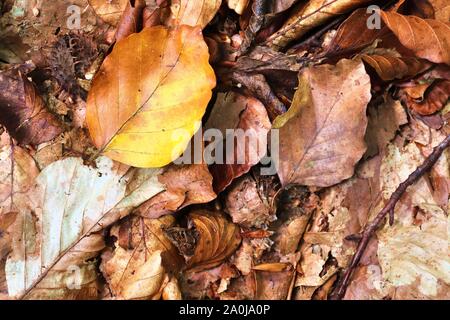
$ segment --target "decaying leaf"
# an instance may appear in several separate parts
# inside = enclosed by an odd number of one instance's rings
[[[330,186],[350,177],[353,173],[354,167],[365,151],[364,134],[367,126],[366,107],[370,99],[370,81],[362,63],[349,60],[341,60],[336,66],[326,65],[308,68],[299,75],[299,86],[290,109],[287,113],[276,119],[274,126],[280,128],[280,161],[278,174],[283,185],[291,183],[323,187]]]
[[[35,178],[39,175],[39,170],[33,159],[25,149],[15,145],[12,140],[5,131],[0,137],[0,215],[10,212],[19,212],[21,208],[28,207],[29,200],[27,193],[33,187]]]
[[[265,195],[255,180],[251,176],[247,175],[235,180],[235,182],[230,188],[227,194],[225,203],[226,211],[232,218],[233,222],[245,227],[254,227],[259,228],[269,224],[276,219],[270,202],[272,199],[265,196]]]
[[[157,181],[157,170],[148,170],[140,175],[147,178],[142,181],[136,177],[132,182],[139,186],[127,185],[127,179],[124,175],[127,168],[113,163],[110,159],[103,157],[97,160],[98,169],[94,169],[82,164],[82,160],[78,158],[69,158],[55,162],[44,169],[36,179],[36,185],[29,191],[30,207],[21,208],[13,239],[13,250],[6,263],[6,275],[8,282],[8,291],[11,297],[43,298],[97,297],[97,293],[95,286],[96,272],[93,259],[104,246],[102,235],[94,233],[128,213],[134,207],[163,190],[163,186]]]
[[[167,228],[173,225],[175,219],[171,216],[166,216],[159,219],[146,219],[134,216],[121,221],[117,226],[113,227],[112,234],[117,238],[116,247],[112,253],[107,252],[103,254],[103,258],[101,266],[101,270],[108,282],[109,287],[115,298],[120,299],[159,299],[162,293],[163,285],[167,276],[167,272],[176,270],[180,267],[182,261],[175,248],[163,233],[163,228]]]
[[[450,21],[446,23],[431,19],[424,19],[414,16],[404,16],[395,12],[387,12],[381,11],[381,17],[389,29],[391,29],[403,46],[414,52],[419,57],[437,63],[443,63],[450,64]]]
[[[197,129],[211,95],[211,90],[215,85],[215,76],[208,62],[208,51],[199,29],[186,26],[182,26],[171,29],[159,26],[147,28],[116,43],[112,53],[108,56],[94,79],[87,103],[87,124],[94,143],[104,154],[115,160],[138,167],[161,167],[176,159],[183,151]],[[181,112],[184,117],[178,117]]]
[[[282,28],[272,35],[269,39],[269,45],[274,48],[283,48],[291,42],[297,39],[315,27],[325,22],[335,16],[343,14],[359,6],[362,6],[370,1],[364,0],[312,0],[307,2],[300,2],[296,7],[293,14],[285,23]]]
[[[387,100],[377,105],[369,105],[368,110],[368,127],[366,133],[366,137],[367,149],[366,156],[370,157],[376,154],[381,150],[385,149],[387,145],[395,136],[400,127],[408,123],[406,112],[400,102],[392,99],[393,98],[387,98]]]
[[[24,69],[30,66],[14,66],[6,70],[0,72],[0,123],[7,128],[10,135],[20,143],[25,145],[28,144],[37,145],[52,139],[62,132],[62,128],[57,118],[46,109],[44,102],[33,83],[26,77]]]
[[[419,226],[403,225],[397,225],[392,228],[386,228],[383,232],[379,233],[380,241],[378,251],[378,255],[382,269],[383,277],[387,283],[395,287],[405,286],[413,284],[417,281],[417,290],[419,294],[428,298],[432,298],[444,293],[446,289],[445,285],[450,285],[450,259],[448,255],[448,218],[438,206],[438,210],[430,219]]]
[[[11,232],[10,228],[14,223],[17,217],[17,212],[9,212],[7,213],[0,213],[0,299],[5,300],[9,298],[8,295],[7,285],[5,271],[5,264],[7,256],[12,249],[11,240]]]

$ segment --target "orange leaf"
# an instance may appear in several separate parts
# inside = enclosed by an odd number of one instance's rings
[[[212,94],[211,90],[215,85],[215,75],[208,62],[209,58],[208,49],[202,37],[200,29],[186,26],[170,29],[160,26],[147,28],[137,34],[133,34],[117,43],[112,52],[105,60],[95,78],[87,102],[87,124],[94,143],[105,155],[120,162],[137,167],[161,167],[171,162],[183,152],[199,125]]]

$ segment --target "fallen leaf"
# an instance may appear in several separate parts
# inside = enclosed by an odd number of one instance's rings
[[[400,102],[389,97],[386,100],[378,105],[369,105],[368,110],[368,127],[366,133],[367,150],[366,157],[371,157],[375,155],[380,151],[386,148],[387,145],[395,136],[400,127],[408,123],[407,115],[403,107]]]
[[[12,140],[5,131],[0,137],[0,216],[9,212],[19,212],[22,207],[28,207],[29,200],[28,196],[28,192],[34,185],[34,181],[39,174],[39,170],[33,159],[25,149],[15,145]]]
[[[114,25],[114,26],[118,24],[122,14],[130,0],[88,0],[89,4],[94,10],[97,15],[104,21],[109,24]]]
[[[225,141],[212,141],[205,149],[205,155],[211,150],[215,150],[214,155],[216,161],[209,167],[214,179],[214,188],[216,192],[220,192],[226,188],[234,179],[239,177],[246,173],[266,155],[268,134],[271,128],[271,123],[264,105],[258,100],[254,98],[241,95],[232,92],[228,95],[220,95],[214,107],[214,112],[208,120],[208,124],[213,126],[218,123],[223,119],[223,123],[216,127],[211,127],[215,129],[221,129]],[[218,150],[222,151],[223,159],[218,159]],[[233,147],[229,147],[226,142],[233,141]]]
[[[237,14],[242,15],[244,11],[247,7],[249,2],[249,0],[226,0],[227,2],[228,7],[236,12]]]
[[[291,41],[298,39],[309,31],[334,17],[341,15],[359,6],[362,6],[370,1],[365,0],[312,0],[308,2],[301,2],[293,9],[293,13],[281,28],[268,39],[268,45],[274,49],[285,48]]]
[[[218,212],[204,211],[196,211],[189,214],[190,220],[198,233],[198,240],[193,255],[187,260],[188,268],[188,272],[193,273],[216,267],[233,254],[241,242],[241,238],[239,234],[239,227],[226,219],[223,214]]]
[[[102,157],[97,160],[98,169],[91,168],[82,164],[82,160],[78,158],[69,158],[55,162],[44,169],[36,179],[36,185],[29,191],[30,209],[21,208],[13,240],[13,250],[6,263],[6,272],[9,296],[35,299],[56,298],[87,297],[93,298],[97,296],[96,281],[95,258],[104,245],[102,235],[96,232],[129,213],[131,209],[163,190],[163,186],[157,180],[158,170],[147,170],[140,172],[131,171],[135,178],[127,185],[129,176],[124,176],[128,168],[115,164],[108,158]]]
[[[7,285],[5,271],[5,267],[6,259],[8,255],[12,249],[11,242],[11,232],[10,228],[14,223],[17,216],[17,212],[10,212],[6,213],[0,213],[0,300],[6,300],[9,298],[8,295]]]
[[[296,253],[300,242],[311,218],[317,207],[319,198],[313,193],[308,192],[303,186],[294,185],[284,189],[279,195],[280,199],[278,206],[277,215],[278,219],[270,226],[270,230],[274,231],[274,235],[272,238],[274,242],[272,250],[277,252],[283,257]]]
[[[379,54],[373,54],[369,55],[365,54],[361,56],[362,60],[372,67],[383,81],[390,81],[396,79],[401,79],[414,76],[428,69],[432,65],[424,60],[420,60],[413,57],[402,57],[386,54],[381,55]]]
[[[299,88],[296,93],[291,107],[287,113],[276,119],[273,127],[280,128],[280,157],[278,174],[283,185],[291,183],[322,187],[330,186],[350,177],[353,175],[354,167],[366,150],[364,135],[367,126],[366,107],[371,98],[369,77],[366,73],[362,63],[349,60],[341,60],[336,66],[324,65],[308,68],[299,75]]]
[[[166,216],[159,219],[146,219],[134,216],[120,222],[117,226],[113,227],[111,234],[115,236],[118,240],[115,245],[114,251],[110,255],[107,253],[103,254],[102,264],[100,268],[108,283],[114,297],[118,299],[159,299],[162,293],[161,289],[168,270],[175,271],[181,264],[181,258],[177,253],[175,248],[163,233],[163,228],[169,227],[173,225],[175,220],[172,216]]]
[[[255,179],[247,175],[235,181],[231,186],[226,196],[225,205],[225,210],[232,218],[233,222],[245,227],[253,227],[260,228],[269,225],[269,223],[277,219],[271,207],[270,199],[266,198],[259,189]]]
[[[340,25],[331,41],[327,47],[325,52],[327,56],[342,56],[356,52],[357,52],[372,44],[377,39],[381,39],[385,40],[386,36],[390,33],[389,29],[383,24],[380,29],[376,28],[372,29],[367,29],[367,21],[373,13],[368,13],[366,8],[361,8],[356,10]],[[360,31],[364,29],[364,33]]]
[[[112,53],[108,56],[94,79],[87,103],[87,124],[94,143],[104,154],[115,160],[138,167],[162,167],[175,159],[183,152],[191,138],[196,131],[211,96],[211,91],[215,84],[215,76],[208,62],[208,51],[199,29],[186,26],[170,29],[160,26],[147,28],[140,33],[132,35],[116,43]],[[178,116],[183,111],[183,117]]]
[[[22,66],[14,66],[6,70],[0,72],[0,123],[7,128],[10,135],[20,143],[25,145],[28,144],[36,145],[51,140],[61,133],[62,129],[57,118],[46,109],[44,102],[33,83],[25,76]]]
[[[441,209],[440,213],[435,215],[420,226],[404,225],[398,224],[390,228],[386,228],[377,234],[380,238],[379,243],[378,255],[382,269],[383,278],[390,285],[396,287],[413,284],[418,279],[417,291],[426,297],[431,298],[438,298],[439,287],[450,284],[450,259],[448,255],[448,218]]]
[[[434,13],[434,19],[445,23],[450,21],[450,6],[446,0],[428,0],[428,1],[431,5],[433,7]]]
[[[409,98],[406,98],[406,103],[409,108],[414,111],[420,115],[430,115],[435,113],[439,111],[444,108],[449,99],[450,95],[450,80],[436,80],[431,86],[427,87],[423,94],[423,98],[417,100]]]
[[[446,23],[431,19],[424,19],[414,16],[404,16],[398,13],[381,11],[380,13],[383,20],[387,26],[396,36],[403,46],[414,52],[416,56],[437,63],[445,63],[450,66],[450,22]]]
[[[213,190],[212,185],[212,177],[208,170],[207,166],[203,164],[195,165],[172,165],[165,169],[163,173],[159,175],[158,180],[164,185],[166,190],[157,195],[144,203],[136,209],[135,213],[144,217],[151,218],[157,218],[163,215],[173,213],[183,208],[193,204],[207,203],[215,199],[216,195]]]
[[[222,0],[172,0],[171,9],[171,16],[172,24],[187,25],[194,27],[199,25],[202,29],[206,27],[209,22],[213,19],[220,7]]]
[[[116,42],[134,33],[139,32],[142,27],[143,21],[143,14],[146,3],[144,0],[135,0],[133,1],[127,1],[126,7],[125,7],[117,26],[115,36]]]

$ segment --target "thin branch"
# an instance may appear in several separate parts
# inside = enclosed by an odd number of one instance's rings
[[[349,266],[348,267],[330,297],[331,300],[340,300],[344,297],[347,288],[351,280],[353,273],[358,265],[360,260],[363,255],[370,240],[375,233],[382,225],[386,216],[389,215],[389,221],[392,226],[395,206],[409,186],[413,185],[417,181],[427,172],[431,169],[440,157],[445,149],[450,146],[450,135],[448,135],[439,145],[435,147],[432,153],[425,160],[405,181],[401,183],[391,196],[387,204],[378,214],[372,222],[368,224],[361,235],[361,239]]]

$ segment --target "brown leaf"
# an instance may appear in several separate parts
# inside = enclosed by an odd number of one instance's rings
[[[350,54],[354,52],[357,52],[373,43],[377,39],[384,39],[390,32],[388,28],[383,24],[381,29],[367,29],[367,22],[371,14],[366,11],[365,7],[354,11],[339,27],[335,35],[326,49],[326,55],[341,55]],[[364,33],[360,31],[364,29]]]
[[[62,129],[59,122],[54,115],[49,112],[45,107],[44,102],[33,83],[26,77],[20,66],[15,66],[0,72],[0,123],[6,127],[10,135],[20,143],[25,145],[28,144],[36,145],[51,140],[61,133]]]
[[[390,54],[362,54],[361,59],[373,68],[381,79],[384,81],[390,81],[396,79],[401,79],[414,76],[424,71],[432,65],[425,60],[417,59],[413,57],[403,57],[397,56]]]
[[[420,115],[430,115],[435,113],[441,110],[445,106],[449,99],[450,95],[450,80],[437,80],[425,90],[423,99],[415,99],[407,97],[406,102],[408,107]]]
[[[235,180],[226,196],[225,205],[226,211],[232,218],[233,222],[245,227],[254,227],[259,228],[275,220],[276,218],[269,202],[270,199],[266,198],[259,189],[256,181],[251,176],[247,175]]]
[[[377,105],[369,106],[368,113],[369,120],[366,135],[366,140],[368,148],[366,156],[370,157],[385,149],[386,145],[395,137],[396,133],[400,128],[403,125],[408,123],[407,115],[403,107],[400,102],[388,97],[386,101]]]
[[[188,271],[193,273],[199,271],[213,268],[217,266],[233,254],[241,242],[238,226],[228,221],[222,213],[202,210],[193,212],[188,216],[193,226],[198,233],[198,241],[195,248],[194,253],[188,260]]]
[[[146,4],[144,0],[135,0],[133,1],[127,1],[127,4],[118,24],[115,35],[116,42],[132,34],[140,31],[142,27],[143,23],[143,14]]]
[[[445,23],[450,21],[450,6],[447,0],[428,0],[428,1],[431,5],[433,7],[434,13],[434,19]]]
[[[370,80],[362,63],[350,60],[341,60],[336,66],[324,65],[308,68],[299,75],[299,88],[296,93],[291,108],[287,113],[276,120],[274,127],[280,128],[280,159],[278,174],[283,185],[294,183],[313,186],[328,187],[352,176],[354,167],[366,150],[364,135],[367,126],[366,107],[370,99]]]
[[[173,216],[166,216],[159,219],[146,219],[134,216],[124,220],[114,227],[111,232],[118,240],[112,253],[108,253],[103,254],[103,260],[100,268],[107,281],[114,296],[119,299],[158,299],[162,294],[161,290],[166,276],[166,272],[170,270],[177,270],[180,266],[181,262],[181,258],[177,253],[175,248],[163,232],[163,228],[172,226],[175,222]],[[125,237],[128,241],[123,241]]]
[[[212,185],[212,177],[208,170],[206,165],[202,164],[196,165],[173,165],[168,167],[158,178],[159,182],[165,185],[166,190],[146,202],[136,209],[135,213],[148,218],[157,218],[162,215],[172,213],[189,205],[194,204],[206,203],[215,199],[216,195],[213,190]]]
[[[273,239],[274,243],[273,250],[280,254],[282,257],[296,253],[300,242],[306,229],[312,215],[315,211],[318,205],[318,197],[313,193],[308,192],[305,187],[294,185],[284,189],[279,196],[279,207],[277,211],[278,220],[269,227],[275,232]]]
[[[39,174],[39,170],[34,160],[26,150],[14,144],[12,140],[5,131],[0,137],[0,215],[10,212],[19,212],[29,206],[30,201],[27,193],[33,186],[36,178]]]
[[[381,11],[381,17],[389,29],[391,29],[403,46],[414,52],[416,56],[437,63],[443,63],[450,64],[450,22],[446,23],[431,19],[424,19],[414,16],[404,16],[395,12],[387,12]]]
[[[217,151],[216,154],[216,162],[210,166],[210,170],[214,178],[214,188],[216,192],[220,192],[226,188],[234,179],[241,176],[249,171],[251,167],[255,165],[265,156],[267,148],[267,136],[271,126],[265,107],[259,100],[231,92],[230,94],[224,95],[219,95],[217,102],[214,107],[211,116],[208,120],[208,124],[214,128],[221,129],[223,137],[228,141],[234,141],[234,145],[231,149],[222,141],[214,141],[205,148],[205,153],[211,146],[215,150],[223,150],[223,159],[217,159]],[[236,129],[232,133],[228,133],[225,129]],[[220,125],[221,119],[226,119]]]
[[[298,39],[312,29],[333,18],[349,11],[370,1],[364,0],[312,0],[308,2],[300,2],[293,10],[293,14],[285,23],[280,30],[279,30],[268,39],[268,45],[276,49],[279,49],[284,47],[294,40]]]

